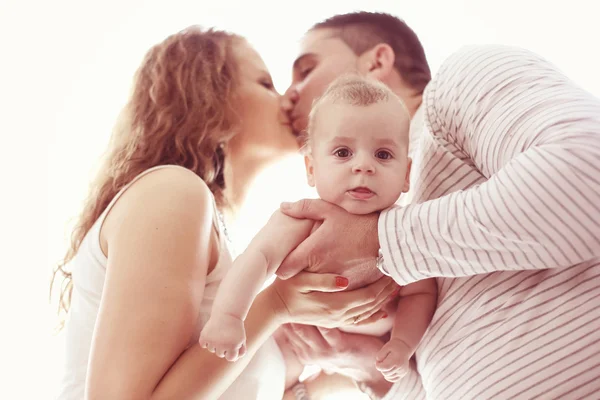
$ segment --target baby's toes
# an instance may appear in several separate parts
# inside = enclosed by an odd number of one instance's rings
[[[376,366],[377,369],[382,372],[388,372],[397,368],[399,364],[397,358],[398,357],[395,357],[393,353],[389,353],[385,358],[381,359],[381,361],[377,361]]]
[[[226,351],[227,347],[222,345],[217,345],[215,348],[215,352],[214,352],[218,357],[223,358]]]
[[[401,376],[395,373],[390,373],[392,374],[386,373],[383,374],[383,375],[386,380],[391,383],[395,383],[399,381],[401,378]]]
[[[224,356],[224,357],[227,361],[232,362],[236,361],[238,357],[238,353],[237,350],[228,350],[230,351],[225,351]]]
[[[387,380],[392,383],[396,382],[402,378],[407,374],[408,370],[408,363],[400,363],[399,365],[395,366],[383,373],[382,371],[382,373],[386,379]]]
[[[216,349],[215,350],[215,345],[210,341],[205,341],[203,345],[203,347],[212,353],[215,353]]]

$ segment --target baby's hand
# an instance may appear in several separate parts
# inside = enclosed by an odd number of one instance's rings
[[[213,313],[201,332],[199,342],[202,347],[207,349],[221,358],[225,358],[229,361],[235,361],[245,355],[246,351],[246,337],[243,320],[226,314],[215,314]]]
[[[396,382],[406,375],[409,369],[409,361],[412,355],[412,351],[404,341],[393,338],[383,346],[376,356],[376,367],[382,374],[387,381],[392,382]]]

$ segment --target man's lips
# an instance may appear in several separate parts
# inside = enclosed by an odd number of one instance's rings
[[[357,187],[348,191],[347,193],[352,197],[359,200],[367,200],[371,198],[376,194],[368,188],[366,187]]]

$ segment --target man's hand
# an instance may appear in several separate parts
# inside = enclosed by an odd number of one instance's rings
[[[370,283],[383,276],[376,267],[376,261],[379,247],[378,232],[378,214],[360,215],[350,214],[340,207],[322,200],[312,200],[307,199],[292,203],[283,203],[280,210],[290,217],[322,221],[319,227],[287,257],[277,271],[277,275],[282,279],[287,279],[303,269],[312,272],[338,273],[350,279],[350,289]]]
[[[347,376],[355,381],[367,383],[371,387],[382,395],[386,393],[391,386],[376,368],[375,357],[385,343],[377,337],[364,335],[346,333],[336,329],[325,329],[312,326],[295,324],[289,324],[282,327],[288,343],[302,364],[309,365],[318,365],[328,374],[336,373]]]

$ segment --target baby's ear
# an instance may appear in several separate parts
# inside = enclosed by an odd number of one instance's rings
[[[309,186],[314,187],[315,185],[314,178],[314,174],[313,161],[311,156],[309,155],[305,155],[304,158],[306,170],[307,177],[307,181],[309,185]]]
[[[410,189],[410,175],[412,163],[412,160],[409,156],[407,159],[407,167],[405,180],[403,188],[403,192],[405,193],[409,191]]]

